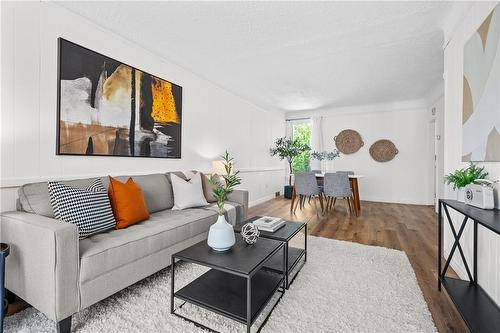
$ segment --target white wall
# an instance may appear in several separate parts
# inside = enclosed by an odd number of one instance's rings
[[[265,111],[180,67],[128,41],[53,3],[37,2],[21,3],[1,2],[1,26],[2,48],[1,71],[1,210],[14,209],[16,186],[28,182],[99,175],[136,174],[194,169],[209,170],[213,159],[217,158],[227,148],[235,157],[235,166],[242,170],[243,187],[250,191],[250,201],[254,203],[270,198],[277,191],[281,190],[284,182],[284,166],[282,162],[269,156],[268,150],[275,138],[284,135],[284,115]],[[57,40],[59,36],[183,86],[182,160],[140,158],[56,156]]]
[[[492,10],[496,4],[492,2],[476,2],[457,26],[445,50],[444,66],[445,88],[444,148],[444,170],[446,174],[467,165],[461,162],[462,142],[462,109],[463,87],[463,52],[465,43]],[[500,236],[494,234],[483,227],[479,227],[478,238],[478,282],[499,305],[500,303]],[[472,264],[472,222],[464,233],[462,243],[468,262]],[[490,162],[481,164],[489,171],[491,179],[500,179],[500,162]],[[467,277],[459,255],[455,254],[451,265],[463,279]],[[451,231],[447,228],[444,235],[445,241],[445,253],[448,254],[452,245],[452,238]],[[445,197],[457,199],[446,186],[445,191]],[[462,219],[458,214],[454,214],[456,227],[457,229]],[[499,207],[498,194],[496,192],[496,206]]]
[[[352,170],[364,176],[359,182],[361,199],[371,201],[430,205],[433,201],[433,189],[428,180],[432,175],[430,164],[432,153],[429,148],[431,143],[428,133],[432,118],[426,101],[421,100],[372,105],[357,106],[312,112],[295,112],[286,114],[288,119],[311,116],[323,116],[323,141],[324,149],[331,150],[335,148],[334,138],[341,130],[349,128],[354,129],[360,133],[365,145],[356,153],[348,155],[343,154],[333,162],[334,170]],[[379,139],[388,139],[394,142],[400,153],[391,161],[383,163],[374,161],[369,153],[370,146]]]

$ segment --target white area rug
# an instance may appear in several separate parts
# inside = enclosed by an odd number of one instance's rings
[[[308,261],[275,309],[261,332],[433,332],[437,331],[410,264],[404,252],[384,248],[309,236],[308,241]],[[73,332],[203,332],[203,330],[184,320],[170,314],[170,270],[168,268],[73,316]],[[31,308],[5,319],[6,332],[54,332],[55,324],[35,309]],[[197,307],[186,304],[182,309],[184,314],[221,332],[245,332],[245,326]],[[193,264],[183,264],[176,267],[176,290],[206,270]]]

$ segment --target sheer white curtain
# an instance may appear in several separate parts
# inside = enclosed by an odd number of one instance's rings
[[[323,138],[322,121],[322,117],[317,116],[311,118],[312,127],[311,128],[311,147],[312,151],[319,151],[319,152],[323,151]],[[321,170],[321,161],[315,159],[311,159],[310,164],[311,170]]]

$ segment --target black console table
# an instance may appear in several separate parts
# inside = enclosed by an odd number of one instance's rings
[[[455,200],[450,200],[440,199],[438,211],[438,256],[437,260],[438,276],[438,290],[441,291],[441,287],[444,286],[459,312],[471,331],[472,332],[500,332],[500,309],[484,290],[477,282],[477,261],[478,225],[485,227],[495,233],[500,235],[500,210],[485,210],[471,206]],[[467,223],[473,223],[473,260],[472,273],[459,242]],[[452,258],[457,249],[465,266],[469,281],[449,277],[445,276],[448,269]],[[454,238],[454,242],[448,258],[445,263],[444,267],[442,267],[442,259],[443,210]],[[448,208],[452,208],[465,216],[460,227],[457,232],[452,222]]]

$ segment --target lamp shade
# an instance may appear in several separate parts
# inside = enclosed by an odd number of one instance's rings
[[[222,175],[226,174],[225,166],[225,162],[222,160],[214,160],[212,163],[212,172],[213,174]]]

